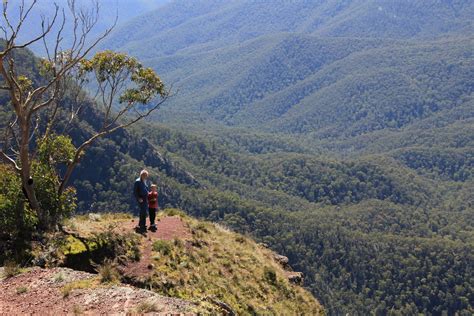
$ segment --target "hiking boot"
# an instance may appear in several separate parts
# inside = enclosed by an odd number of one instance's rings
[[[135,226],[135,232],[141,234],[146,234],[147,229],[145,228],[147,227],[141,227],[137,226],[136,228]]]
[[[154,224],[150,226],[149,229],[150,231],[155,232],[157,231],[157,228],[155,224]]]

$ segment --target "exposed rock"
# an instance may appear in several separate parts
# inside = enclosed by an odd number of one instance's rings
[[[291,270],[291,269],[288,263],[289,261],[288,257],[281,255],[275,253],[273,257],[275,261],[281,265],[285,270]]]
[[[301,272],[294,272],[289,264],[289,260],[288,257],[274,253],[273,256],[274,260],[283,267],[286,271],[286,275],[289,281],[293,284],[302,286],[304,282],[303,273]]]
[[[208,297],[205,299],[219,307],[222,311],[222,314],[226,316],[235,316],[236,314],[229,305],[221,301],[215,299],[211,297]]]
[[[287,275],[289,281],[294,284],[302,286],[304,282],[304,276],[302,272],[288,272]]]
[[[100,221],[102,218],[103,217],[99,214],[93,213],[89,213],[89,220],[94,221]]]

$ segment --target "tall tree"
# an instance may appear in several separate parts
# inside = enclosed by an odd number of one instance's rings
[[[169,92],[164,86],[160,78],[152,69],[143,67],[137,60],[124,54],[108,51],[96,53],[91,59],[87,58],[99,42],[109,34],[115,25],[104,31],[102,35],[94,39],[88,38],[99,18],[99,2],[92,2],[92,9],[78,9],[75,0],[68,0],[68,8],[59,8],[55,3],[50,18],[43,17],[38,36],[19,44],[18,39],[28,18],[32,13],[39,0],[32,0],[27,4],[22,0],[19,9],[19,16],[14,23],[8,9],[8,1],[4,0],[0,30],[3,41],[0,45],[0,89],[6,91],[10,102],[2,106],[7,106],[12,114],[10,122],[6,125],[0,147],[0,157],[2,161],[12,166],[20,176],[24,192],[30,206],[37,214],[42,227],[47,228],[51,226],[47,219],[46,212],[38,200],[32,175],[32,165],[37,157],[40,147],[53,136],[59,117],[64,118],[66,114],[70,123],[81,115],[85,97],[81,87],[89,82],[94,81],[91,85],[97,87],[96,100],[102,112],[97,116],[101,121],[100,128],[92,133],[90,137],[76,147],[59,178],[57,189],[58,200],[66,188],[72,173],[84,151],[96,140],[119,129],[128,127],[151,114],[169,97]],[[37,66],[39,70],[39,79],[21,72],[16,61],[22,50],[36,43],[43,43],[45,54]],[[62,47],[63,35],[69,26],[68,34],[72,34],[73,40],[69,47]],[[64,103],[63,98],[66,94],[75,96]],[[70,12],[67,20],[65,10]]]

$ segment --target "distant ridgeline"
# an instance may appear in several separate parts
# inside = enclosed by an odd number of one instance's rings
[[[474,14],[474,2],[395,1],[328,1],[317,4],[304,0],[275,3],[260,1],[177,1],[121,25],[103,47],[129,51],[152,65],[167,83],[175,82],[180,91],[155,118],[168,125],[149,122],[101,140],[87,152],[74,176],[73,184],[78,189],[78,211],[131,211],[135,209],[131,194],[132,184],[141,168],[148,167],[153,182],[158,182],[160,205],[178,207],[192,215],[222,223],[242,233],[248,233],[288,258],[292,267],[305,273],[305,284],[320,301],[329,315],[352,314],[472,314],[474,298],[472,291],[474,252],[474,163],[473,34],[471,18]],[[75,140],[94,127],[94,118],[99,113],[88,106],[88,115],[70,132]],[[23,64],[33,66],[33,55],[25,53]],[[2,106],[1,123],[9,116]]]

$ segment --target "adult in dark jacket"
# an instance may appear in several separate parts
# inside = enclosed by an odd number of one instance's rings
[[[135,181],[134,188],[134,195],[139,206],[139,224],[137,228],[140,232],[146,232],[146,221],[148,206],[148,197],[149,189],[146,183],[146,179],[148,178],[148,171],[142,170],[140,173],[140,177]]]

